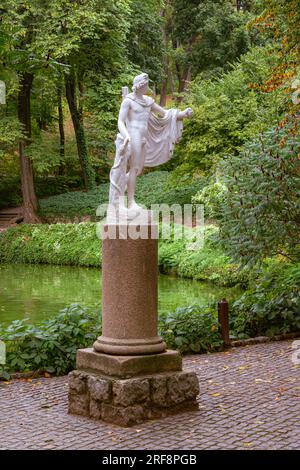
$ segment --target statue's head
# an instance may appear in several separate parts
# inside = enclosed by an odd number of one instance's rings
[[[134,92],[141,89],[142,88],[144,88],[143,92],[146,92],[148,88],[149,79],[148,74],[144,73],[143,73],[136,76],[133,81],[133,86],[132,88],[133,92]]]

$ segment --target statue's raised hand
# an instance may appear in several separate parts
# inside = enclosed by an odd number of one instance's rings
[[[187,108],[186,110],[185,108],[184,114],[185,112],[185,117],[188,118],[192,118],[193,114],[193,110],[191,108]]]

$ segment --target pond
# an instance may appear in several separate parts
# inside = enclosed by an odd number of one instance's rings
[[[27,318],[29,322],[34,323],[53,316],[63,308],[72,303],[80,303],[84,305],[93,306],[101,301],[101,273],[98,269],[67,266],[33,265],[15,264],[13,265],[0,265],[0,322],[7,325],[13,320]],[[223,297],[229,299],[235,297],[240,291],[236,288],[227,288],[217,287],[212,284],[163,275],[159,275],[159,312],[171,311],[180,306],[190,305],[196,303],[202,305],[215,301],[216,302]]]

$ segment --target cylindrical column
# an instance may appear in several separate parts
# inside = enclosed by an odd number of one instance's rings
[[[151,226],[137,228],[142,232],[149,234],[146,239],[140,238],[134,239],[130,238],[130,226],[123,226],[121,231],[119,226],[115,226],[115,240],[110,237],[103,240],[102,255],[102,334],[94,344],[94,349],[98,352],[117,355],[141,355],[165,352],[166,345],[158,335],[157,330],[157,279],[158,275],[157,258],[157,239],[151,237]],[[124,239],[124,227],[128,238]],[[113,233],[112,226],[106,226]]]

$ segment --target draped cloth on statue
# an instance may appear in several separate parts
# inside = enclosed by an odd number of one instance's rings
[[[166,111],[165,117],[158,117],[150,112],[148,123],[148,130],[145,149],[145,158],[144,167],[152,167],[160,165],[168,161],[172,156],[175,143],[179,140],[182,134],[183,126],[182,121],[177,119],[179,111],[176,109],[171,109]],[[116,151],[114,163],[110,173],[110,189],[109,200],[110,204],[119,204],[119,196],[124,196],[126,188],[127,180],[126,175],[128,162],[130,158],[130,145],[124,145],[124,137],[118,132],[115,143],[116,147]]]
[[[177,120],[177,116],[179,112],[177,109],[171,109],[166,111],[165,117],[158,117],[152,113],[150,113],[148,124],[148,132],[145,153],[145,167],[153,167],[167,162],[172,156],[174,145],[181,137],[183,128],[183,124],[181,120]]]

